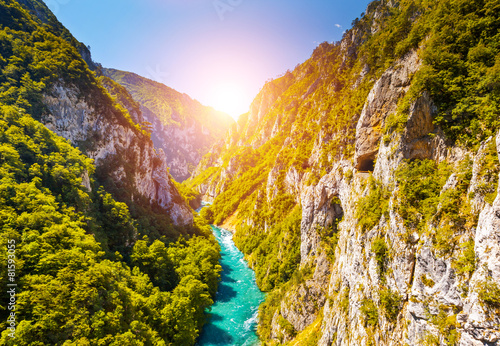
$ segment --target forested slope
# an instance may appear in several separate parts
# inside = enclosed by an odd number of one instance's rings
[[[236,243],[256,269],[258,285],[270,294],[260,310],[259,333],[265,344],[336,345],[498,344],[500,338],[498,300],[500,273],[496,257],[500,250],[496,238],[500,235],[498,185],[500,10],[499,1],[373,1],[338,43],[322,43],[307,61],[282,77],[268,83],[254,101],[250,110],[204,158],[187,184],[197,189],[213,205],[204,212],[204,218],[234,230]]]
[[[219,277],[219,248],[207,225],[193,219],[193,214],[173,183],[163,160],[155,151],[148,132],[137,120],[142,116],[133,109],[130,96],[123,91],[114,100],[103,86],[104,80],[92,72],[81,54],[85,50],[54,17],[42,2],[5,0],[0,2],[0,230],[1,263],[7,264],[7,244],[15,243],[16,323],[16,339],[9,337],[7,318],[9,295],[2,289],[0,308],[1,344],[10,345],[94,345],[98,344],[115,345],[193,345],[205,320],[204,309],[212,304]],[[5,264],[0,270],[1,286],[7,287],[9,276]]]
[[[223,137],[234,121],[229,115],[202,105],[188,96],[164,85],[133,73],[110,69],[104,69],[103,73],[125,88],[139,105],[145,121],[151,124],[151,137],[156,147],[164,151],[167,164],[173,177],[180,182],[188,178],[204,155],[210,150],[211,146]]]

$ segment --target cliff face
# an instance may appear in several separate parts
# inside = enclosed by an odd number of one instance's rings
[[[31,115],[57,134],[69,140],[74,146],[78,146],[86,155],[95,160],[99,182],[119,200],[126,203],[137,202],[143,207],[155,209],[158,214],[168,214],[176,226],[187,226],[193,224],[193,214],[173,184],[163,153],[156,151],[147,131],[141,123],[143,118],[139,109],[125,89],[113,86],[115,101],[102,85],[111,86],[110,81],[97,77],[91,70],[99,70],[100,66],[92,62],[89,50],[74,38],[41,1],[28,0],[18,2],[9,1],[3,4],[2,24],[12,33],[2,41],[2,62],[10,65],[4,69],[10,73],[2,76],[2,101],[8,104],[16,104],[16,96],[4,92],[12,84],[11,90],[20,90],[19,98],[27,97],[27,103],[17,105],[26,109]],[[15,56],[19,50],[25,51],[27,57],[23,60]],[[9,58],[21,60],[11,65]]]
[[[188,178],[201,159],[218,140],[225,135],[226,131],[234,122],[231,116],[202,105],[197,101],[166,86],[135,74],[111,69],[103,69],[104,74],[123,86],[132,96],[139,105],[145,121],[151,124],[152,131],[151,136],[155,146],[163,150],[167,164],[173,177],[178,181],[182,181]]]
[[[114,184],[131,192],[130,199],[134,200],[142,196],[146,197],[151,203],[156,203],[168,212],[175,225],[191,225],[193,220],[192,212],[186,205],[171,180],[166,163],[161,151],[157,152],[149,138],[123,119],[123,115],[111,108],[97,110],[94,104],[78,98],[79,90],[74,86],[60,84],[54,86],[50,93],[44,94],[43,101],[49,112],[43,116],[42,121],[53,132],[69,140],[72,144],[81,148],[87,156],[95,160],[96,167],[103,177],[109,177],[113,180]],[[134,113],[131,107],[131,116],[136,119],[140,119],[140,113]]]
[[[390,2],[373,2],[364,15],[338,44],[321,44],[309,60],[288,75],[266,86],[249,112],[200,163],[191,182],[213,204],[207,214],[217,223],[231,225],[236,241],[257,273],[257,281],[261,288],[272,293],[260,311],[259,335],[269,344],[376,345],[420,345],[424,344],[499,345],[500,268],[498,261],[500,222],[499,172],[500,134],[497,123],[482,122],[482,132],[474,132],[472,123],[485,120],[470,112],[466,117],[456,107],[463,99],[447,99],[444,72],[445,68],[434,60],[439,53],[431,49],[442,38],[436,29],[422,29],[422,23],[431,23],[451,5],[444,0],[429,9],[402,1],[397,4]],[[397,39],[404,42],[409,36],[414,43],[405,49],[386,47],[397,30],[405,31]],[[469,17],[484,12],[488,5],[476,3],[467,8]],[[288,221],[297,207],[302,211],[297,228]],[[412,37],[412,27],[423,31],[420,41]],[[471,41],[461,54],[466,57],[476,43]],[[460,73],[467,78],[478,71],[471,68]],[[495,89],[487,89],[483,97],[494,97]],[[390,58],[376,60],[393,48]],[[288,255],[298,250],[299,257]],[[483,84],[489,78],[481,74]],[[455,131],[462,126],[462,135]],[[496,25],[490,33],[499,31]]]

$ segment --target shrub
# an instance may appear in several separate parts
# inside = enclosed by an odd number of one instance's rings
[[[396,208],[404,221],[405,226],[412,229],[422,229],[424,224],[428,220],[436,213],[439,200],[439,193],[450,173],[449,169],[446,164],[437,165],[433,160],[416,160],[412,162],[405,161],[396,172],[396,179],[399,186],[399,202]]]
[[[456,329],[457,327],[456,314],[448,315],[445,311],[440,308],[439,313],[430,317],[430,322],[436,326],[438,331],[438,337],[428,333],[426,340],[429,345],[457,345],[459,335]]]
[[[348,314],[350,302],[349,298],[350,290],[348,286],[347,288],[342,291],[342,292],[339,296],[339,306],[342,312],[347,315]]]
[[[472,162],[468,156],[458,166],[455,174],[456,186],[445,191],[439,196],[439,204],[440,208],[431,220],[436,226],[436,232],[433,241],[434,247],[439,255],[451,255],[458,246],[461,235],[465,233],[471,233],[473,228],[477,226],[478,214],[473,211],[471,204],[467,196],[467,191],[469,187],[472,176]]]
[[[476,269],[476,257],[474,247],[475,244],[473,239],[461,244],[462,251],[459,257],[452,263],[453,267],[457,273],[462,274],[466,274],[470,276]]]
[[[379,274],[382,275],[385,273],[386,269],[385,265],[388,257],[389,250],[384,238],[376,238],[372,243],[371,247],[371,251],[375,254],[375,259],[377,263],[378,269]]]
[[[364,299],[362,302],[361,309],[360,309],[363,314],[365,322],[366,323],[371,326],[375,326],[378,322],[378,319],[379,315],[377,306],[375,304],[372,299]]]
[[[356,206],[356,217],[358,221],[358,224],[363,232],[372,228],[379,222],[381,217],[388,212],[390,194],[389,191],[382,186],[371,176],[370,177],[368,183],[369,192],[365,197],[360,198]]]
[[[400,306],[402,299],[398,292],[394,291],[389,288],[385,288],[380,293],[380,303],[385,315],[389,320],[394,322],[396,320],[400,310]]]
[[[478,178],[483,182],[478,185],[478,192],[483,195],[486,202],[492,205],[497,195],[498,185],[498,175],[500,171],[500,165],[497,152],[496,145],[496,140],[494,136],[487,144],[485,149],[485,153],[480,163],[481,167]]]
[[[297,333],[297,332],[292,324],[287,320],[284,317],[280,316],[278,320],[278,323],[280,326],[288,336],[293,337],[295,337]]]
[[[489,277],[487,280],[479,285],[479,290],[478,292],[479,298],[483,303],[489,307],[496,308],[500,308],[500,289],[498,285]]]
[[[420,278],[423,284],[428,287],[432,287],[431,288],[435,286],[435,282],[425,274],[420,277],[422,278]]]

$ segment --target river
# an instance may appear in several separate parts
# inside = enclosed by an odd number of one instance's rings
[[[232,233],[226,230],[211,225],[214,234],[221,248],[221,258],[220,263],[222,267],[221,280],[214,304],[209,312],[211,316],[210,321],[204,326],[197,344],[199,346],[222,346],[227,345],[248,346],[259,345],[259,340],[256,334],[258,307],[264,299],[264,295],[257,287],[253,270],[248,267],[243,255],[237,248],[232,239]]]

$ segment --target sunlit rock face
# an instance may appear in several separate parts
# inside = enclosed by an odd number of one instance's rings
[[[236,235],[243,236],[249,227],[264,238],[272,232],[273,225],[260,220],[266,217],[253,211],[265,202],[272,207],[283,196],[290,196],[302,210],[300,229],[300,268],[311,270],[310,275],[299,283],[287,286],[279,301],[269,313],[271,325],[268,329],[270,342],[298,344],[315,332],[317,345],[415,345],[451,343],[461,345],[500,345],[500,311],[493,298],[487,303],[488,293],[497,295],[500,284],[500,198],[497,191],[500,150],[500,131],[471,147],[455,144],[437,124],[438,107],[429,90],[411,94],[417,75],[423,69],[422,46],[411,49],[375,74],[361,54],[360,48],[368,35],[384,29],[383,20],[391,15],[391,8],[399,5],[394,1],[381,1],[370,4],[366,16],[373,19],[348,31],[337,45],[324,43],[318,47],[311,58],[291,73],[263,88],[250,110],[211,151],[201,162],[193,176],[208,176],[197,187],[207,201],[219,203],[236,180],[246,172],[245,162],[251,155],[240,155],[245,151],[267,149],[257,157],[263,160],[274,153],[269,167],[258,177],[260,182],[248,195],[254,194],[254,208],[235,206],[231,222],[237,216],[242,234],[235,226]],[[450,169],[437,189],[435,198],[440,198],[432,214],[419,229],[405,221],[400,206],[405,197],[401,185],[406,177],[397,176],[403,167],[416,162],[432,162],[440,173]],[[382,201],[387,203],[386,212],[363,230],[359,222],[369,211],[359,209],[360,202],[370,196],[372,183],[386,191]],[[347,89],[363,96],[347,126],[338,132],[330,130],[340,126],[336,121],[323,125],[331,118],[340,120],[332,105],[348,98],[339,91]],[[467,215],[462,221],[466,226],[449,221],[440,223],[438,217],[444,213]],[[325,229],[337,230],[334,254],[328,252],[330,238],[324,238]],[[302,143],[310,141],[301,164],[291,164]],[[350,147],[339,154],[335,147],[327,146],[332,141],[342,144],[347,142]],[[382,262],[375,246],[381,243],[388,247]],[[337,78],[349,68],[353,69],[348,81]],[[440,239],[435,235],[447,228],[450,234]],[[397,308],[392,316],[387,310],[391,303]],[[458,190],[460,194],[451,204],[450,199]],[[439,247],[441,243],[451,245],[444,250]],[[377,317],[368,322],[368,312]],[[314,129],[304,135],[303,127]],[[369,311],[368,301],[376,308]],[[397,298],[397,303],[391,302],[388,297]],[[462,200],[461,210],[454,210]],[[366,88],[364,94],[358,88]]]
[[[398,99],[404,95],[410,86],[411,82],[411,76],[416,72],[420,65],[419,59],[416,51],[411,51],[407,56],[385,72],[375,84],[367,99],[356,128],[356,150],[354,158],[356,170],[365,171],[373,171],[374,167],[374,161],[377,155],[387,116],[396,111]],[[427,131],[432,133],[432,128]],[[432,118],[430,122],[432,124]]]
[[[151,138],[156,148],[162,149],[171,174],[177,181],[181,182],[190,177],[201,159],[219,139],[225,135],[230,126],[234,124],[234,120],[226,114],[202,105],[197,101],[162,84],[148,79],[133,73],[110,69],[103,69],[103,73],[126,89],[135,101],[142,116],[141,122],[150,123]]]
[[[49,8],[34,1],[21,0],[19,1],[40,23],[50,24],[51,30],[68,40],[91,70],[95,72],[91,86],[79,84],[80,82],[66,83],[62,78],[41,95],[45,109],[42,114],[37,115],[45,126],[81,149],[83,153],[95,160],[97,176],[100,184],[107,185],[108,190],[119,190],[123,195],[120,201],[125,202],[140,200],[162,208],[176,226],[193,225],[193,215],[174,185],[162,149],[156,150],[153,142],[145,133],[145,118],[138,105],[133,103],[132,97],[124,90],[119,90],[114,86],[112,95],[115,99],[110,98],[105,89],[110,87],[110,83],[102,75],[102,66],[92,60],[89,47],[75,39],[63,25],[56,20]],[[88,177],[83,176],[83,183],[90,188],[91,184]],[[123,107],[129,114],[123,114],[119,107]]]
[[[98,171],[112,178],[115,184],[119,186],[125,186],[132,192],[131,196],[132,200],[142,196],[164,208],[176,225],[190,225],[193,221],[192,213],[182,199],[173,184],[166,164],[161,152],[157,152],[149,139],[124,120],[122,116],[112,109],[97,109],[96,105],[84,98],[79,98],[80,92],[77,87],[65,84],[61,82],[52,89],[50,93],[44,95],[44,103],[47,107],[48,111],[41,120],[50,130],[67,139],[74,145],[80,147],[84,153],[94,160]],[[140,114],[131,112],[132,118],[139,119]]]

